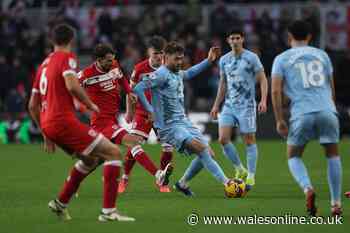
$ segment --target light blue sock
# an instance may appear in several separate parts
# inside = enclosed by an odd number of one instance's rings
[[[195,157],[197,158],[194,158],[184,173],[184,174],[180,180],[178,181],[182,184],[186,186],[189,181],[194,177],[202,170],[203,166],[203,165],[199,157]]]
[[[312,187],[310,179],[308,175],[307,170],[301,158],[296,156],[289,159],[288,158],[288,163],[289,169],[294,178],[299,185],[303,190],[304,192],[308,189],[312,189]]]
[[[197,155],[199,156],[199,157],[203,165],[217,180],[225,185],[229,180],[224,173],[222,169],[218,164],[212,157],[208,149],[206,149]]]
[[[235,168],[239,168],[238,169],[243,167],[239,156],[237,151],[235,147],[232,143],[228,143],[222,146],[224,154],[233,164]]]
[[[247,165],[248,173],[251,175],[255,175],[256,171],[257,163],[258,153],[258,149],[256,144],[250,144],[252,145],[247,145],[246,147]]]
[[[341,198],[341,190],[342,172],[341,161],[339,156],[334,157],[328,158],[328,181],[331,197],[331,205],[339,204],[340,206]]]

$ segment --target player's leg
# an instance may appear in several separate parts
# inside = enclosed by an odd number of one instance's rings
[[[134,166],[136,162],[136,161],[132,155],[131,153],[131,149],[129,148],[127,148],[127,152],[124,158],[124,173],[122,176],[118,186],[118,193],[124,193],[129,183],[129,177]]]
[[[231,141],[232,136],[236,136],[237,121],[233,114],[224,109],[220,115],[219,116],[219,141],[222,146],[223,152],[226,157],[231,161],[236,171],[236,178],[245,178],[247,174],[246,170],[243,165],[241,161],[237,150],[235,146]]]
[[[151,175],[155,176],[157,185],[167,185],[169,181],[169,175],[170,177],[172,171],[172,167],[170,163],[162,170],[158,169],[151,159],[149,157],[144,151],[140,144],[144,142],[144,138],[138,135],[130,134],[125,134],[122,139],[122,144],[123,144],[131,148],[131,153],[135,160],[148,171]]]
[[[243,140],[245,144],[246,148],[247,163],[248,175],[246,180],[246,184],[250,186],[254,186],[255,184],[255,176],[257,164],[258,153],[258,149],[256,144],[256,140],[255,133],[247,133],[243,135]]]
[[[199,140],[195,138],[189,138],[184,142],[187,149],[195,153],[198,157],[202,163],[203,167],[207,169],[215,178],[217,180],[224,185],[228,184],[229,180],[224,173],[222,169],[219,165],[213,158],[210,152],[209,146],[205,144]]]
[[[96,146],[93,150],[88,156],[94,158],[99,158],[104,159],[103,170],[104,185],[103,192],[103,207],[100,215],[99,216],[99,221],[112,221],[116,220],[121,221],[133,221],[136,219],[120,214],[116,207],[117,192],[118,184],[118,179],[120,174],[120,170],[122,165],[121,157],[119,148],[115,145],[105,138],[103,138]]]
[[[314,128],[314,118],[312,114],[308,114],[310,115],[305,115],[297,119],[291,120],[289,131],[287,143],[288,166],[291,173],[293,177],[303,191],[306,197],[306,203],[307,211],[311,216],[315,216],[317,212],[317,208],[315,203],[316,199],[316,195],[306,168],[304,163],[301,158],[305,148],[305,146],[308,142],[313,136]]]
[[[160,158],[160,169],[163,170],[165,169],[168,164],[170,164],[173,156],[173,149],[172,145],[171,145],[167,143],[163,143],[161,144],[162,150]],[[168,185],[162,185],[160,186],[159,187],[159,191],[164,193],[168,193],[172,191]]]
[[[317,130],[319,133],[319,139],[325,150],[325,154],[327,158],[328,168],[328,181],[331,197],[331,210],[333,215],[339,215],[342,213],[341,206],[341,195],[342,173],[342,168],[340,156],[338,151],[339,133],[339,122],[337,116],[332,112],[323,111],[316,114],[316,118],[317,126]]]

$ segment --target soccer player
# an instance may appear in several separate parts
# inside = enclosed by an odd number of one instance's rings
[[[145,152],[140,145],[144,140],[142,136],[130,134],[122,127],[120,127],[117,121],[117,117],[119,112],[121,101],[120,92],[122,88],[128,95],[132,95],[128,80],[124,75],[115,57],[113,48],[107,44],[98,44],[94,50],[95,62],[80,72],[78,75],[79,80],[81,84],[86,90],[89,97],[96,103],[100,110],[100,113],[93,113],[91,117],[91,124],[92,128],[102,133],[115,144],[121,144],[125,145],[129,148],[128,153],[156,179],[156,183],[158,186],[165,185],[170,181],[168,179],[172,170],[171,164],[166,165],[163,170],[158,169]]]
[[[331,211],[333,215],[340,215],[342,211],[341,208],[341,186],[342,170],[340,157],[338,152],[339,130],[339,125],[335,103],[335,95],[332,64],[326,52],[308,45],[311,38],[311,27],[307,22],[301,21],[296,21],[288,27],[288,38],[291,48],[277,56],[273,62],[272,73],[272,98],[277,130],[281,136],[287,138],[287,149],[289,170],[294,178],[306,195],[306,204],[308,213],[313,216],[317,213],[315,201],[316,196],[305,166],[301,158],[306,145],[312,139],[317,138],[324,148],[328,164],[328,180],[331,197]],[[290,99],[291,103],[289,129],[284,119],[282,105],[282,95],[283,93]]]
[[[219,64],[220,72],[220,81],[216,99],[210,114],[213,119],[217,119],[221,104],[224,103],[219,116],[219,141],[222,146],[223,152],[228,159],[230,159],[236,171],[235,177],[244,179],[250,189],[255,183],[255,176],[257,163],[258,151],[256,143],[256,114],[255,85],[257,81],[261,87],[261,99],[258,105],[258,111],[265,114],[267,107],[267,103],[268,84],[263,67],[258,56],[254,53],[248,50],[243,48],[244,38],[243,30],[235,29],[228,33],[227,41],[232,50],[220,58]],[[242,135],[246,148],[247,167],[248,171],[244,167],[241,162],[237,151],[235,147],[231,142],[232,136],[236,136],[238,132],[237,127]]]
[[[225,175],[222,169],[212,157],[208,143],[198,129],[194,127],[185,115],[184,102],[184,87],[183,80],[189,80],[207,68],[219,57],[220,49],[216,47],[210,49],[207,59],[196,65],[186,70],[181,70],[184,60],[184,48],[176,42],[172,42],[167,44],[164,50],[165,55],[164,60],[164,64],[154,72],[146,76],[134,87],[134,91],[138,96],[141,103],[148,113],[149,117],[154,120],[154,125],[157,130],[161,143],[168,143],[172,145],[181,153],[190,154],[194,153],[198,156],[193,159],[181,180],[175,184],[176,189],[191,197],[193,194],[189,187],[188,182],[200,171],[203,166],[220,182],[224,185],[230,184],[230,180]],[[151,100],[152,104],[149,103],[145,95],[145,90],[151,89],[152,96]]]
[[[147,50],[149,57],[143,61],[135,65],[135,67],[131,77],[131,82],[132,88],[144,77],[155,71],[162,63],[164,52],[164,47],[166,43],[165,39],[159,36],[154,36],[148,41]],[[148,118],[148,114],[140,102],[138,101],[136,105],[134,104],[129,105],[130,110],[126,116],[127,122],[132,122],[132,126],[131,133],[142,137],[147,140],[151,131],[153,127],[153,122]],[[124,166],[124,173],[118,187],[118,192],[124,192],[128,184],[130,174],[133,167],[135,163],[135,160],[129,150],[126,156]],[[160,163],[160,169],[164,169],[172,159],[172,154],[173,148],[170,144],[164,143],[162,145],[162,151]],[[158,187],[160,192],[169,192],[171,191],[168,185],[162,185]],[[151,90],[146,90],[145,95],[148,101],[151,102]]]
[[[80,86],[77,77],[77,73],[78,65],[76,57],[71,51],[73,41],[75,32],[71,27],[65,24],[60,24],[55,27],[52,32],[52,40],[54,44],[54,51],[44,61],[41,65],[38,70],[29,104],[29,110],[35,122],[41,129],[45,141],[45,148],[47,152],[51,153],[55,151],[56,144],[69,154],[80,159],[72,169],[57,199],[50,201],[48,205],[51,210],[64,220],[70,220],[71,218],[66,208],[71,198],[78,188],[80,184],[100,160],[104,160],[103,166],[104,188],[102,213],[98,216],[99,221],[111,221],[115,220],[124,221],[134,221],[134,218],[121,215],[116,209],[115,203],[117,195],[117,181],[122,163],[120,159],[120,152],[118,147],[114,145],[101,134],[86,125],[81,123],[75,116],[74,109],[73,96],[86,105],[88,109],[96,113],[100,112],[99,108],[91,100]]]

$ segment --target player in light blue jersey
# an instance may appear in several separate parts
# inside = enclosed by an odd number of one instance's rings
[[[181,70],[184,60],[184,48],[175,42],[170,42],[165,49],[165,63],[153,73],[146,77],[134,88],[134,92],[138,95],[139,100],[154,119],[154,126],[157,130],[161,143],[169,143],[175,147],[180,153],[190,154],[194,153],[198,156],[193,159],[180,181],[176,183],[175,188],[188,196],[194,195],[189,188],[189,181],[204,167],[220,182],[224,185],[228,185],[231,181],[226,176],[221,168],[212,157],[212,151],[207,142],[199,130],[192,125],[185,115],[184,102],[184,86],[183,81],[190,79],[209,67],[220,55],[220,49],[216,47],[211,48],[208,54],[208,58],[196,65],[186,70]],[[152,105],[145,99],[144,91],[150,87],[152,91]]]
[[[224,154],[231,160],[236,171],[236,178],[245,179],[246,183],[250,189],[255,183],[255,177],[257,162],[258,152],[255,135],[256,131],[256,113],[255,86],[258,81],[261,87],[261,99],[258,105],[258,111],[265,114],[267,107],[267,101],[268,85],[264,70],[259,58],[255,53],[243,48],[244,34],[242,30],[234,29],[228,33],[227,41],[232,50],[220,58],[219,64],[220,70],[220,81],[216,99],[211,111],[211,115],[213,119],[217,119],[221,104],[223,104],[219,118],[219,141],[222,146]],[[236,137],[238,127],[246,147],[247,166],[248,172],[241,162],[237,151],[234,145],[231,141],[232,136]]]
[[[301,21],[295,21],[288,29],[288,38],[291,48],[277,56],[274,61],[272,69],[272,99],[276,122],[276,127],[279,134],[284,137],[287,137],[287,144],[288,164],[291,174],[303,190],[306,196],[307,204],[307,210],[310,215],[316,215],[317,211],[315,200],[316,196],[305,166],[301,158],[306,145],[311,139],[318,139],[321,145],[325,148],[325,152],[328,162],[328,178],[331,200],[331,210],[333,215],[340,215],[342,211],[341,208],[341,186],[342,170],[340,158],[338,153],[339,129],[339,124],[334,101],[335,97],[333,77],[333,70],[331,62],[326,52],[308,45],[311,38],[311,28],[308,23]],[[282,100],[283,92],[290,100],[290,109],[291,115],[288,128],[283,116]]]

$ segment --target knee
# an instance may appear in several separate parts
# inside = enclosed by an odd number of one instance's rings
[[[256,139],[255,134],[247,134],[243,136],[244,143],[248,146],[256,144]]]
[[[123,138],[123,144],[128,147],[133,147],[137,145],[145,143],[144,142],[144,138],[140,136],[136,135],[128,135]]]
[[[230,138],[229,138],[225,136],[220,136],[219,139],[219,143],[222,145],[224,145],[230,142]]]
[[[108,159],[106,160],[120,160],[121,156],[121,153],[119,148],[118,147],[118,146],[112,144],[110,147],[109,149],[108,147]]]

